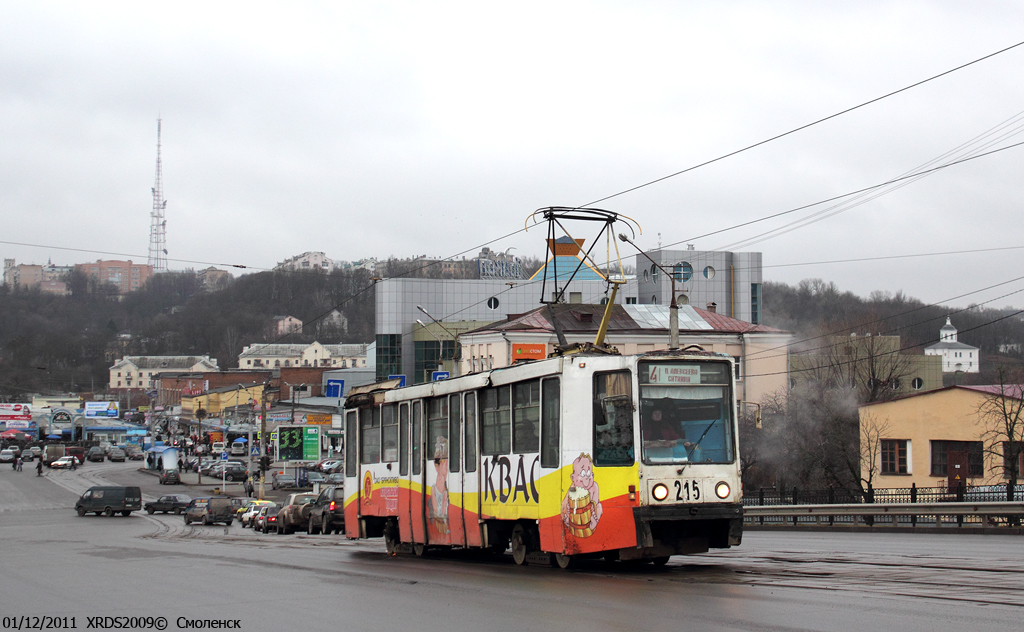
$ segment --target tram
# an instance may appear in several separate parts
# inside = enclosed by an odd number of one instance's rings
[[[345,404],[345,530],[350,539],[383,537],[389,555],[405,550],[421,556],[429,548],[478,548],[501,554],[510,548],[516,564],[543,560],[564,568],[585,557],[665,563],[673,555],[698,553],[741,544],[742,513],[733,358],[694,347],[635,355],[583,351],[400,389],[398,379],[351,389]]]

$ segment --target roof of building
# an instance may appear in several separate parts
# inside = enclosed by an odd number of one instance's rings
[[[946,341],[936,343],[925,348],[925,350],[929,350],[933,349],[938,350],[976,350],[979,348],[959,342],[944,342]]]
[[[290,344],[255,344],[245,348],[239,357],[293,357],[300,356],[312,344],[300,343]],[[325,344],[321,345],[330,357],[360,357],[366,355],[367,343],[357,344]]]
[[[213,369],[217,369],[217,361],[206,356],[126,356],[116,362],[110,369],[113,370],[130,364],[142,370],[159,369],[169,371],[188,371],[198,364],[204,364]]]
[[[713,312],[689,306],[679,306],[678,311],[679,328],[681,332],[744,333],[786,333],[782,330],[760,325],[756,325]],[[616,305],[612,309],[608,330],[609,333],[648,333],[668,330],[670,307],[660,305]],[[605,309],[605,305],[581,304],[560,304],[551,306],[560,329],[566,333],[592,332],[598,330]],[[536,332],[549,333],[554,331],[547,307],[542,307],[505,321],[486,326],[469,333],[498,332]]]
[[[951,391],[955,389],[966,390],[987,394],[1000,394],[1000,385],[952,385],[947,387],[904,395],[887,401],[871,402],[860,405],[860,408],[885,404],[898,401],[919,397],[931,395],[942,392]],[[1006,396],[1016,399],[1024,399],[1024,384],[1010,384],[1002,386],[1005,390]]]

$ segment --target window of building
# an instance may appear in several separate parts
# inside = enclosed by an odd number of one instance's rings
[[[674,276],[677,281],[688,281],[692,276],[692,267],[689,263],[684,261],[674,266],[673,273]]]
[[[625,304],[637,304],[637,297],[626,297],[625,302]]]
[[[751,283],[751,323],[756,325],[760,323],[761,301],[761,283]]]
[[[650,270],[651,280],[656,283],[658,280],[659,269],[656,265],[652,264]]]
[[[908,461],[907,454],[908,440],[890,440],[881,440],[881,474],[908,474]]]
[[[914,390],[922,390],[924,382],[922,378],[916,377],[912,379],[911,385]]]
[[[680,306],[689,304],[689,297],[685,294],[679,294],[677,297],[677,305]]]
[[[734,362],[734,376],[736,380],[740,380],[742,378],[741,367],[741,356],[733,356]]]
[[[980,477],[984,475],[984,460],[983,443],[979,441],[956,441],[935,440],[931,442],[931,476],[944,477],[956,474],[956,470],[966,470],[966,477]]]
[[[569,303],[574,304],[581,304],[583,301],[582,292],[569,292]]]
[[[714,268],[710,266],[706,266],[703,271],[703,276],[709,280],[714,278],[716,272]]]

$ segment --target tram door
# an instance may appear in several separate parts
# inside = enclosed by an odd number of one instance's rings
[[[462,435],[461,452],[463,457],[460,478],[461,487],[460,500],[460,528],[465,537],[463,544],[467,546],[483,546],[483,538],[478,518],[480,513],[480,491],[478,467],[477,430],[476,420],[477,416],[476,392],[465,393],[462,410]]]
[[[449,432],[449,395],[430,398],[426,402],[426,421],[424,477],[424,514],[426,519],[428,544],[451,545],[449,477],[450,454],[451,448],[448,436]]]
[[[402,541],[407,542],[425,543],[424,486],[424,463],[422,402],[414,401],[411,405],[403,403],[400,409],[400,436],[405,438],[405,445],[401,452],[407,459],[407,468],[403,468],[400,461],[400,473],[405,481],[407,493],[400,495],[399,511]],[[401,431],[403,414],[407,417],[406,432]]]
[[[462,394],[451,394],[449,398],[448,457],[447,464],[447,509],[448,526],[450,533],[450,544],[464,546],[466,542],[463,509],[464,511],[464,494],[462,466]]]

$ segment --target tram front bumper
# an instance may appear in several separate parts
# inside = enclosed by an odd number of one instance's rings
[[[655,546],[656,540],[667,541],[680,541],[696,537],[707,538],[710,548],[727,548],[741,543],[743,509],[740,503],[710,503],[708,504],[681,504],[635,507],[633,511],[637,535],[637,548],[647,548]]]

